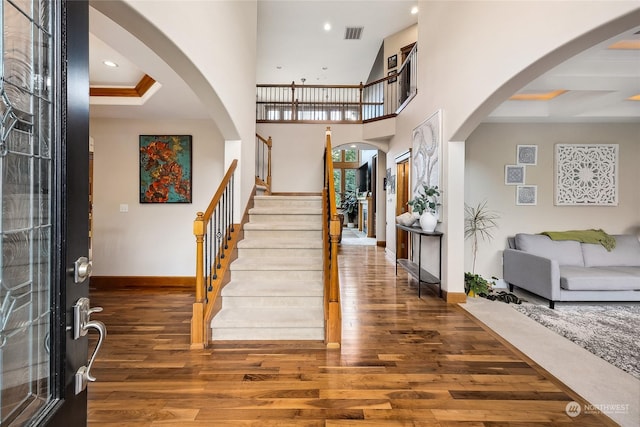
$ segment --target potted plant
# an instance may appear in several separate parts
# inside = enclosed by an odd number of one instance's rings
[[[479,275],[467,272],[465,272],[465,293],[468,295],[473,297],[481,295],[488,295],[493,285],[493,282],[490,282]]]
[[[496,221],[499,217],[496,212],[492,211],[487,208],[486,201],[478,203],[475,207],[465,205],[465,224],[464,233],[465,239],[472,238],[472,251],[473,257],[471,273],[465,272],[465,291],[468,295],[473,296],[481,294],[488,294],[493,284],[479,275],[475,274],[475,270],[479,240],[483,240],[490,241],[493,237],[491,230],[497,227]]]
[[[412,207],[412,210],[420,215],[420,226],[425,231],[434,231],[437,224],[436,210],[437,204],[437,197],[441,194],[437,186],[430,186],[422,184],[422,192],[418,191],[416,196],[406,204]]]
[[[347,216],[348,227],[353,227],[355,220],[359,203],[355,192],[345,192],[341,202],[341,209]]]

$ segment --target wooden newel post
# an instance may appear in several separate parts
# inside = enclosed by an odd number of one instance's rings
[[[196,238],[196,278],[195,301],[192,307],[191,332],[191,349],[200,349],[204,348],[204,335],[203,331],[204,311],[204,275],[203,271],[204,259],[203,254],[204,228],[204,213],[198,211],[196,220],[194,220],[193,230]]]
[[[198,212],[197,217],[194,221],[193,227],[193,231],[196,238],[196,286],[195,293],[196,302],[204,302],[204,250],[203,244],[204,240],[204,231],[205,227],[204,222],[204,212]]]
[[[267,142],[268,150],[267,172],[267,184],[268,190],[267,194],[271,194],[271,183],[272,179],[271,166],[271,158],[272,142],[272,138],[270,135]]]

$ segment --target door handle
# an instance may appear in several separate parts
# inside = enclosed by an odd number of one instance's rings
[[[75,394],[81,393],[86,387],[88,383],[97,380],[91,373],[91,369],[98,353],[107,334],[106,327],[103,322],[95,320],[90,320],[90,315],[95,312],[103,311],[102,307],[98,307],[90,308],[89,303],[89,299],[83,297],[78,300],[74,307],[74,340],[87,335],[90,329],[94,329],[98,332],[99,336],[98,342],[94,350],[87,366],[83,366],[79,368],[75,375]]]

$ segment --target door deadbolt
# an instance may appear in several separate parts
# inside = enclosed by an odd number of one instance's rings
[[[75,261],[74,266],[74,281],[76,284],[84,282],[90,274],[92,270],[92,262],[86,257],[81,257]]]

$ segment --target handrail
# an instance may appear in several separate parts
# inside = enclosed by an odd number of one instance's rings
[[[272,139],[269,135],[268,140],[256,133],[256,176],[255,180],[256,186],[260,186],[265,188],[265,194],[267,195],[271,194],[271,161]]]
[[[193,303],[191,325],[191,349],[201,349],[207,345],[210,338],[210,321],[214,311],[218,306],[218,298],[227,269],[232,259],[231,255],[235,247],[241,227],[233,223],[234,213],[234,175],[238,161],[234,159],[204,213],[199,211],[193,225],[193,230],[196,240],[196,261],[195,302]]]
[[[337,211],[335,193],[331,140],[331,130],[327,127],[326,136],[325,161],[325,176],[323,194],[323,270],[324,296],[325,326],[325,342],[328,348],[339,348],[341,344],[341,334],[342,330],[341,319],[340,292],[338,265],[338,243],[340,239],[340,229],[341,225]]]
[[[294,82],[290,84],[256,84],[256,123],[366,123],[395,116],[407,105],[417,92],[417,42],[396,73],[363,85],[299,85]]]

